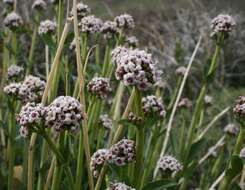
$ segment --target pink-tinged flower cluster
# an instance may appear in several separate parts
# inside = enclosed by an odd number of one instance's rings
[[[143,110],[146,115],[151,114],[158,114],[158,116],[163,117],[165,117],[166,113],[165,109],[163,105],[163,103],[161,99],[162,98],[159,98],[153,95],[152,95],[142,98]]]
[[[112,51],[112,60],[116,63],[117,67],[116,70],[115,75],[117,79],[122,81],[125,86],[135,86],[140,90],[146,90],[156,82],[158,75],[158,74],[154,60],[152,59],[152,55],[148,53],[143,50],[135,49],[133,50],[122,47],[118,47]]]
[[[234,20],[230,15],[224,14],[220,14],[212,20],[211,24],[212,34],[211,32],[211,37],[213,37],[217,38],[218,35],[222,33],[223,35],[224,33],[225,38],[228,37],[232,30],[235,26],[236,24]]]
[[[124,183],[118,182],[115,183],[111,183],[109,187],[109,188],[106,189],[108,190],[137,190],[129,186]]]
[[[8,84],[10,85],[5,86],[3,90],[4,92],[5,93],[9,96],[18,98],[19,90],[21,86],[21,83],[17,83],[13,82],[13,83]]]
[[[8,95],[15,97],[15,98],[20,100],[24,103],[31,102],[38,102],[41,98],[43,94],[45,87],[46,83],[39,78],[31,75],[28,76],[27,75],[24,81],[20,83],[16,83],[14,82],[4,87],[4,92]]]
[[[80,24],[78,24],[81,30],[81,32],[88,33],[97,33],[101,31],[101,26],[102,28],[103,23],[101,19],[97,18],[93,15],[90,15],[85,17],[78,23]]]
[[[115,37],[119,32],[118,28],[116,23],[112,21],[108,21],[104,22],[101,28],[101,32],[104,36],[106,39],[110,39]]]
[[[53,21],[46,19],[48,20],[42,21],[41,20],[38,30],[38,34],[41,35],[50,35],[55,34],[57,26],[57,25],[55,21]]]
[[[52,128],[56,131],[58,132],[62,131],[67,130],[71,132],[75,132],[79,130],[79,128],[81,121],[85,116],[82,110],[82,106],[79,101],[72,97],[68,96],[59,96],[46,108],[45,123],[46,126]]]
[[[90,163],[90,167],[94,177],[97,178],[99,174],[99,171],[101,168],[105,163],[107,159],[108,153],[108,149],[100,149],[98,150],[92,155]]]
[[[160,157],[160,159],[158,161],[157,165],[160,170],[164,172],[178,172],[182,170],[183,169],[183,165],[175,158],[174,157],[169,155],[167,155]]]
[[[22,107],[20,112],[16,117],[17,121],[21,127],[20,130],[20,135],[24,137],[27,137],[33,129],[32,128],[39,124],[41,120],[42,120],[45,113],[45,107],[44,107],[40,104],[30,103],[28,103]]]
[[[47,5],[45,1],[41,0],[35,0],[33,4],[32,5],[32,9],[41,10],[45,10],[47,7]]]
[[[7,72],[7,76],[8,80],[12,80],[17,81],[15,80],[21,79],[24,71],[23,67],[21,67],[16,65],[12,65],[8,68]]]
[[[109,150],[107,159],[110,164],[114,164],[118,166],[122,166],[127,164],[128,163],[133,162],[135,159],[135,142],[131,140],[127,139],[122,139],[122,140],[112,146]]]
[[[233,112],[238,120],[242,122],[244,122],[245,120],[245,96],[240,96],[236,102],[236,104],[234,108],[233,107]]]
[[[135,24],[134,25],[134,20],[132,16],[128,14],[122,14],[122,15],[115,17],[114,20],[116,23],[118,28],[125,29],[127,29],[134,28]]]
[[[105,99],[111,91],[110,83],[109,82],[109,78],[97,77],[93,78],[88,84],[87,87],[89,92],[98,97],[102,99]]]
[[[107,129],[111,130],[113,126],[113,122],[111,118],[109,118],[108,114],[104,114],[100,116],[99,120],[99,124],[100,124],[106,129]]]
[[[41,98],[43,94],[45,87],[46,83],[39,78],[31,75],[28,75],[24,80],[21,85],[20,89],[19,90],[19,96],[22,102],[26,102],[24,103],[31,102],[38,102]]]
[[[10,29],[11,30],[15,30],[23,25],[23,21],[22,17],[15,12],[13,12],[9,13],[5,18],[4,21],[4,25]]]

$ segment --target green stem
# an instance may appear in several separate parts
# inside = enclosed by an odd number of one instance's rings
[[[11,110],[11,112],[9,115],[9,130],[8,147],[8,190],[12,190],[13,188],[13,172],[15,160],[15,138],[14,140],[16,133],[16,129],[15,122],[14,113],[12,113],[13,110]]]

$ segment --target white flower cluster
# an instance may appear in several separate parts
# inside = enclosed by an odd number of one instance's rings
[[[7,76],[8,80],[13,80],[20,79],[22,76],[24,70],[23,67],[21,67],[16,65],[12,65],[8,68],[7,72]]]
[[[209,95],[205,95],[204,100],[205,104],[210,105],[212,104],[214,100],[213,101],[213,97]]]
[[[128,46],[131,47],[137,47],[139,43],[137,38],[134,36],[129,36],[131,37],[126,37],[125,41]]]
[[[224,14],[220,14],[212,20],[211,24],[212,34],[211,32],[211,37],[216,37],[221,33],[225,35],[225,37],[228,37],[230,33],[236,24],[234,20],[230,15]]]
[[[101,115],[99,119],[99,123],[105,128],[110,130],[111,128],[112,130],[113,124],[113,123],[111,119],[109,118],[108,114],[104,114],[102,115]]]
[[[13,12],[9,13],[5,18],[4,21],[4,25],[9,28],[9,29],[14,30],[18,28],[23,25],[23,22],[22,17],[15,12]]]
[[[25,80],[21,83],[16,83],[14,82],[4,87],[4,92],[8,95],[15,97],[25,103],[30,102],[36,102],[40,100],[43,94],[45,87],[46,83],[39,78],[31,75],[27,76],[26,76]]]
[[[122,15],[115,17],[114,20],[116,23],[118,28],[128,29],[130,28],[134,28],[135,24],[134,25],[134,20],[132,16],[128,14],[122,14]]]
[[[19,96],[21,100],[22,101],[26,103],[29,102],[36,102],[40,100],[43,94],[45,87],[46,83],[39,78],[31,75],[28,75],[24,80],[21,85],[19,91]]]
[[[116,36],[119,32],[117,25],[114,21],[107,21],[105,22],[104,22],[101,28],[101,33],[104,34],[105,39],[110,39]]]
[[[47,7],[47,5],[45,1],[41,0],[35,0],[33,4],[32,5],[32,9],[41,10],[45,10]]]
[[[109,187],[109,188],[106,189],[108,190],[137,190],[133,188],[125,184],[125,183],[118,182],[116,183],[111,183]]]
[[[22,106],[20,113],[16,116],[17,121],[21,127],[20,130],[20,132],[21,136],[26,137],[30,132],[30,130],[32,130],[33,125],[36,125],[42,120],[45,113],[45,106],[44,108],[41,104],[29,103],[25,104],[27,105]]]
[[[91,10],[88,6],[88,5],[82,3],[78,3],[76,7],[77,9],[77,15],[79,19],[80,19],[88,15],[91,11]]]
[[[175,71],[175,74],[180,76],[184,76],[186,72],[187,68],[183,66],[178,67]]]
[[[224,132],[231,135],[237,135],[239,132],[239,127],[235,124],[233,123],[229,123],[231,124],[226,125],[224,129]]]
[[[188,98],[183,98],[179,101],[178,106],[180,108],[191,108],[192,106],[192,101]]]
[[[87,33],[97,33],[101,31],[101,26],[102,28],[103,23],[101,19],[97,18],[93,15],[90,15],[85,17],[78,23],[80,24],[78,24],[82,32]]]
[[[117,66],[115,74],[116,78],[124,83],[125,86],[135,86],[139,89],[142,90],[146,90],[155,83],[158,76],[158,72],[156,68],[156,65],[152,58],[152,55],[148,53],[143,50],[134,49],[134,50],[123,48],[125,47],[118,47],[112,51],[112,59],[116,64]]]
[[[82,111],[82,106],[79,102],[79,101],[72,97],[68,96],[59,96],[46,108],[45,123],[46,126],[52,128],[57,131],[69,130],[71,132],[75,132],[79,130],[79,126],[81,121],[84,117],[84,113]]]
[[[163,171],[164,172],[169,172],[167,171],[174,172],[178,172],[182,170],[183,169],[183,165],[175,158],[169,155],[164,155],[166,156],[162,156],[159,160],[157,164],[159,169]]]
[[[13,82],[13,83],[8,84],[10,85],[5,86],[3,90],[4,92],[5,93],[10,96],[15,97],[17,97],[18,99],[19,90],[21,86],[21,83],[17,83]]]
[[[121,46],[117,46],[119,47],[114,48],[111,53],[113,63],[114,61],[114,63],[118,63],[122,60],[121,59],[124,55],[126,56],[128,54],[129,50],[128,48]]]
[[[56,22],[54,21],[48,20],[48,19],[44,21],[41,21],[38,29],[38,33],[39,35],[54,34],[56,30],[57,26]]]
[[[98,177],[99,171],[101,168],[105,163],[114,164],[118,166],[122,166],[130,162],[134,161],[135,155],[135,145],[134,141],[126,139],[122,139],[122,140],[115,144],[109,149],[100,149],[98,150],[92,155],[90,164],[90,168],[95,178]]]
[[[108,149],[100,149],[98,150],[92,155],[90,163],[90,167],[94,177],[97,178],[99,173],[99,168],[100,170],[101,166],[103,166],[107,159],[108,153]]]
[[[150,114],[152,113],[157,114],[161,117],[165,117],[166,113],[165,109],[162,102],[161,98],[159,98],[153,95],[152,95],[142,98],[143,110],[145,114]]]
[[[102,99],[105,99],[107,96],[111,91],[110,83],[109,82],[109,78],[97,77],[94,78],[88,83],[87,87],[89,92],[93,94]]]
[[[122,140],[112,146],[109,150],[107,159],[110,164],[114,164],[118,166],[122,166],[127,164],[128,163],[133,162],[135,159],[135,142],[131,140],[126,139],[122,139]]]

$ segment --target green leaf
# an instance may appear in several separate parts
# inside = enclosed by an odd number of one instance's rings
[[[188,162],[192,160],[193,160],[193,158],[198,154],[196,153],[200,152],[200,149],[202,145],[203,145],[205,141],[204,139],[199,139],[201,140],[198,140],[191,145],[191,147],[188,157]]]
[[[148,184],[144,186],[142,190],[163,190],[164,188],[166,189],[168,188],[177,186],[178,184],[172,180],[164,179],[162,180],[160,180],[149,183]]]
[[[241,172],[243,168],[243,163],[239,156],[237,155],[233,155],[231,159],[229,169],[228,167],[227,174],[230,179],[232,179],[233,178]]]
[[[187,167],[184,171],[183,173],[183,177],[184,176],[187,178],[191,176],[192,176],[192,175],[196,168],[198,164],[198,162],[196,161],[192,161]]]

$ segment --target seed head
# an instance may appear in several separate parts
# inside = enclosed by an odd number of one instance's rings
[[[80,123],[83,118],[85,117],[83,112],[82,111],[82,106],[79,102],[79,101],[72,97],[68,96],[60,96],[54,100],[47,108],[46,110],[45,120],[45,124],[46,126],[54,129],[55,131],[60,132],[66,130],[70,131],[71,132],[76,132],[79,128]]]
[[[104,114],[100,116],[99,123],[106,129],[107,129],[111,130],[113,126],[113,122],[110,117],[106,114]]]
[[[21,67],[16,65],[12,65],[8,68],[7,72],[7,76],[8,80],[13,80],[15,81],[22,78],[23,72],[24,71],[23,67]]]
[[[56,22],[49,20],[44,20],[46,21],[41,21],[38,29],[38,34],[41,35],[51,35],[55,34],[55,33],[57,26]]]
[[[108,21],[104,22],[101,28],[101,33],[104,34],[105,39],[111,39],[115,37],[119,32],[118,27],[117,29],[117,24],[115,22],[111,21]]]
[[[46,10],[47,6],[46,2],[42,0],[35,0],[33,4],[32,3],[32,7],[33,11],[34,9],[39,11],[44,10]]]
[[[241,148],[243,149],[241,150],[239,156],[241,159],[245,159],[245,148]]]
[[[162,102],[161,98],[159,98],[153,95],[152,95],[142,98],[143,110],[146,115],[151,114],[157,114],[161,117],[165,117],[166,113],[165,109]]]
[[[213,97],[209,95],[207,95],[204,97],[204,101],[207,105],[211,105],[213,102]]]
[[[224,132],[230,135],[232,135],[236,136],[239,132],[239,128],[236,124],[232,123],[231,123],[227,125],[226,125],[224,129]]]
[[[174,172],[178,172],[182,170],[183,169],[183,165],[175,158],[169,155],[164,155],[166,156],[162,156],[159,160],[157,164],[159,169],[164,172],[169,172],[173,173]]]
[[[115,72],[116,79],[121,80],[125,86],[135,86],[140,90],[146,90],[156,82],[157,76],[157,72],[156,65],[152,58],[152,55],[147,53],[143,50],[137,50],[139,49],[131,50],[126,49],[122,48],[119,48],[112,52],[112,57],[113,61],[117,64],[116,73]]]
[[[118,28],[125,29],[129,29],[134,28],[135,24],[134,25],[134,20],[132,16],[128,14],[122,14],[122,15],[115,17],[114,21],[116,22]]]
[[[102,28],[103,23],[101,19],[97,18],[93,15],[89,15],[89,16],[84,17],[79,24],[79,26],[82,32],[87,33],[97,33],[101,31],[101,26]]]
[[[109,187],[109,188],[106,189],[108,190],[137,190],[131,187],[126,185],[125,183],[118,182],[116,183],[111,183]]]
[[[183,66],[178,67],[175,71],[176,75],[183,76],[185,75],[187,68]]]
[[[180,108],[188,108],[188,109],[192,107],[192,102],[190,99],[186,98],[183,98],[179,101],[178,106]]]
[[[21,101],[25,103],[30,102],[38,102],[41,98],[43,94],[45,87],[46,83],[39,78],[31,75],[27,75],[20,87],[19,91],[19,95],[21,99]]]
[[[223,34],[225,38],[227,38],[236,24],[234,20],[230,15],[224,14],[220,14],[212,20],[211,24],[212,34],[211,32],[211,37],[217,38],[219,34]]]
[[[13,12],[9,13],[5,18],[4,21],[4,25],[10,29],[11,30],[15,30],[22,26],[23,24],[23,22],[22,17],[15,12]]]
[[[93,78],[88,84],[87,87],[89,92],[98,97],[102,99],[105,99],[107,96],[111,91],[110,85],[109,82],[109,78],[97,77]]]
[[[108,150],[106,149],[100,149],[98,150],[93,154],[91,158],[90,167],[94,177],[97,178],[99,173],[99,171],[106,161],[108,154]]]
[[[122,140],[112,146],[109,150],[107,159],[109,163],[114,164],[118,166],[122,166],[127,164],[128,163],[133,162],[135,159],[135,145],[134,141],[126,139],[122,139]]]

